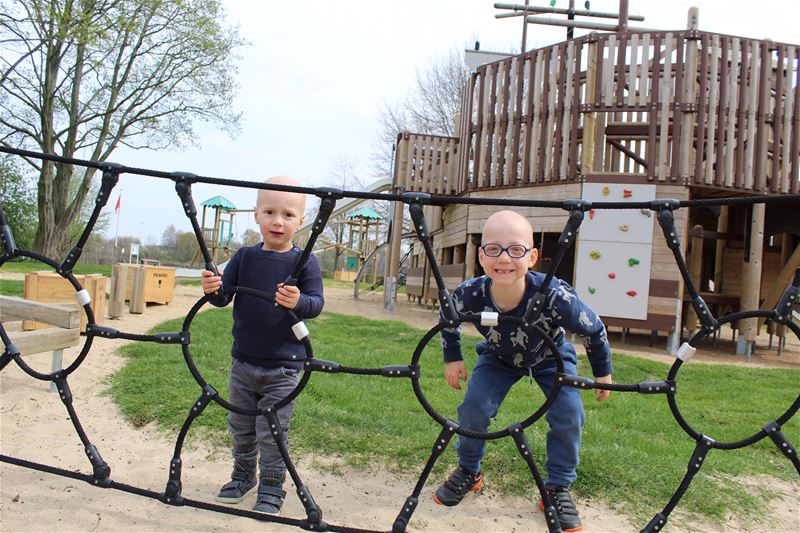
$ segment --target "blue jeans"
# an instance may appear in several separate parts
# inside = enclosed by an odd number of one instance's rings
[[[577,478],[576,470],[579,460],[582,427],[586,419],[579,390],[564,386],[547,412],[546,419],[550,427],[546,440],[547,456],[546,464],[547,478],[545,483],[546,487],[569,486]],[[496,416],[499,408],[509,390],[519,379],[528,375],[527,370],[508,365],[492,354],[480,354],[473,369],[463,401],[458,407],[459,424],[462,428],[486,433],[492,418]],[[470,471],[479,472],[481,462],[486,450],[485,440],[473,439],[459,435],[456,445],[460,465]],[[549,359],[532,368],[532,375],[545,395],[549,395],[555,385],[556,370],[555,361]],[[576,364],[565,360],[564,369],[566,374],[576,374]]]

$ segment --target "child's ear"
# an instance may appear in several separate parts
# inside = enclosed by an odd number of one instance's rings
[[[529,262],[528,269],[532,269],[536,264],[538,259],[538,249],[534,248],[533,248],[530,254],[529,258]]]

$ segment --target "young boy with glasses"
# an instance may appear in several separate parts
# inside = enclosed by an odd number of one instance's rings
[[[544,281],[545,274],[529,270],[536,264],[538,252],[533,246],[533,230],[527,219],[512,211],[500,211],[490,216],[484,226],[478,259],[486,275],[465,281],[456,288],[452,296],[456,311],[476,313],[487,311],[519,317],[523,317],[529,302]],[[510,388],[521,378],[528,376],[536,380],[546,397],[553,390],[557,371],[553,354],[542,338],[516,324],[500,324],[495,326],[476,326],[486,340],[475,346],[478,356],[463,400],[458,407],[459,425],[464,429],[485,433]],[[545,293],[545,305],[535,324],[551,339],[562,355],[565,373],[576,375],[577,358],[574,346],[565,339],[565,329],[583,337],[595,382],[611,384],[611,352],[607,340],[605,327],[597,315],[578,298],[573,287],[554,277]],[[578,531],[582,529],[581,521],[568,489],[575,480],[585,414],[578,389],[563,386],[545,416],[550,428],[547,435],[546,488],[556,509],[562,531]],[[484,487],[480,464],[486,449],[484,440],[459,436],[455,446],[460,464],[434,494],[435,502],[447,506],[457,505],[467,493]],[[460,380],[467,381],[468,374],[460,351],[460,328],[441,331],[445,366],[444,378],[452,388],[461,389]],[[610,391],[596,390],[597,400],[604,401]]]

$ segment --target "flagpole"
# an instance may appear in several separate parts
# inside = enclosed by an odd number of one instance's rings
[[[115,235],[115,254],[118,242],[118,235],[119,223],[121,207],[121,194],[122,190],[120,189],[118,200],[116,205],[116,209],[115,209],[117,217]]]

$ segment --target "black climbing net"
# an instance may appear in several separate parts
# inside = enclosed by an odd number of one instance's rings
[[[324,522],[323,512],[298,472],[283,441],[283,435],[276,411],[291,402],[302,392],[315,373],[342,373],[409,379],[421,407],[442,427],[413,491],[403,503],[390,529],[395,532],[405,532],[433,467],[455,434],[489,441],[510,436],[529,469],[544,503],[548,531],[561,531],[553,503],[547,492],[524,430],[541,419],[563,387],[665,395],[675,420],[695,444],[686,473],[668,502],[641,531],[654,533],[662,529],[712,449],[731,450],[746,447],[768,437],[800,474],[800,461],[795,448],[780,430],[800,409],[800,394],[776,420],[768,420],[750,436],[734,442],[718,441],[689,425],[676,402],[678,374],[683,364],[691,359],[699,343],[725,325],[749,318],[763,318],[785,326],[800,339],[800,327],[791,321],[791,310],[800,290],[800,268],[773,310],[751,310],[715,317],[694,286],[682,253],[674,218],[675,211],[682,208],[783,203],[800,204],[800,195],[767,196],[755,198],[727,198],[681,201],[667,198],[643,202],[590,202],[582,200],[550,201],[466,198],[421,193],[379,194],[324,187],[311,188],[215,178],[180,172],[171,173],[61,157],[28,151],[0,147],[0,151],[24,157],[78,165],[102,171],[102,178],[94,209],[77,243],[60,263],[37,253],[18,249],[0,202],[0,267],[13,258],[28,257],[50,266],[73,286],[87,319],[84,345],[72,364],[48,374],[36,371],[24,360],[0,321],[0,338],[5,349],[0,357],[0,372],[12,361],[34,379],[54,382],[91,465],[92,473],[81,473],[0,454],[1,461],[159,500],[166,504],[192,507],[300,527],[307,530],[350,532],[372,531]],[[304,371],[295,389],[282,400],[262,409],[244,409],[227,401],[207,382],[194,363],[191,351],[191,324],[198,311],[209,301],[238,293],[247,294],[274,303],[274,296],[245,287],[224,286],[220,293],[203,295],[189,311],[180,331],[143,335],[127,333],[96,323],[89,294],[71,272],[122,173],[171,180],[196,237],[207,269],[217,273],[202,235],[191,188],[196,183],[303,193],[318,197],[321,204],[308,241],[286,284],[294,285],[339,199],[348,198],[399,202],[408,206],[417,237],[423,246],[436,283],[443,319],[426,333],[416,347],[409,364],[357,369],[315,357],[307,327],[291,310],[285,310],[292,322],[294,334],[307,349]],[[553,340],[535,324],[543,309],[551,279],[576,237],[586,212],[601,209],[641,209],[654,213],[690,296],[690,302],[700,322],[700,329],[680,347],[665,380],[625,384],[602,384],[585,377],[565,373],[562,355]],[[84,430],[74,407],[68,379],[87,357],[96,337],[180,345],[187,367],[201,390],[177,436],[165,489],[159,492],[112,480],[111,469]],[[553,208],[568,211],[568,220],[558,240],[558,248],[544,280],[521,318],[494,313],[458,313],[444,281],[431,244],[422,206],[452,204]],[[425,347],[443,328],[452,328],[464,323],[491,325],[513,322],[546,341],[558,367],[555,386],[539,408],[525,419],[495,432],[471,432],[442,416],[430,405],[420,386],[420,358]],[[212,504],[182,497],[181,454],[186,436],[193,423],[212,401],[237,414],[266,417],[306,514],[305,518],[290,518]]]

